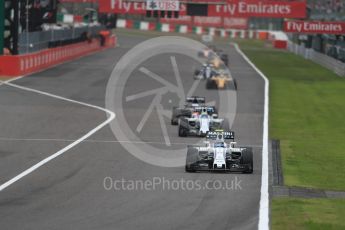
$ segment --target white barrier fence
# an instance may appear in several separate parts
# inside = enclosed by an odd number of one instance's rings
[[[306,48],[305,49],[304,45],[299,45],[289,41],[288,44],[288,50],[307,59],[311,60],[329,69],[338,75],[342,77],[345,77],[345,63],[326,55],[318,52],[312,49]]]

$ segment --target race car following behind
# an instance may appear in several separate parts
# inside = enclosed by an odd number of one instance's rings
[[[192,97],[187,97],[185,106],[182,108],[177,107],[173,107],[172,111],[171,124],[172,125],[178,125],[178,122],[181,117],[185,117],[190,118],[194,112],[201,113],[203,108],[206,108],[207,113],[210,115],[217,113],[215,106],[205,106],[205,97],[192,96]]]
[[[224,119],[219,119],[217,114],[213,113],[211,116],[207,111],[207,107],[203,108],[201,108],[202,112],[201,113],[197,112],[194,112],[190,118],[188,117],[184,117],[180,118],[178,131],[178,135],[181,137],[194,136],[199,136],[204,137],[209,131],[213,131],[222,128],[222,126]]]
[[[203,66],[201,68],[194,71],[194,79],[198,80],[207,79],[212,77],[216,75],[217,73],[217,72],[212,64],[203,64]]]
[[[205,146],[188,146],[186,159],[186,163],[185,168],[186,172],[207,171],[241,172],[244,173],[253,173],[253,151],[251,147],[236,147],[237,143],[234,140],[234,132],[230,131],[225,132],[223,131],[216,131],[212,132],[208,132],[206,137]],[[226,140],[233,140],[227,143]]]
[[[225,71],[219,71],[219,72],[211,77],[206,79],[206,88],[209,89],[225,89],[232,88],[235,90],[237,90],[237,84],[236,79],[233,78],[230,74]]]
[[[228,56],[223,50],[219,49],[218,49],[214,46],[210,46],[209,48],[205,49],[204,50],[199,52],[199,57],[201,57],[208,58],[208,59],[211,63],[215,61],[219,63],[221,63],[221,62],[226,66],[228,66],[229,61]]]
[[[217,68],[212,64],[204,64],[201,68],[200,70],[195,70],[194,75],[194,79],[197,80],[206,80],[206,88],[209,89],[225,89],[232,88],[237,91],[237,83],[235,78],[231,75],[230,71],[226,68]]]

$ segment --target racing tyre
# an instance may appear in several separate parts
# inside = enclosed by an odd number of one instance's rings
[[[187,137],[187,134],[188,130],[187,129],[180,125],[179,128],[178,133],[180,138],[181,137]]]
[[[234,89],[237,90],[237,82],[235,78],[233,81],[233,83]]]
[[[214,82],[213,81],[208,79],[206,83],[206,88],[209,89],[215,89],[216,88]]]
[[[176,115],[179,116],[190,118],[192,116],[192,112],[190,110],[186,109],[184,110],[182,110]]]
[[[226,67],[227,65],[228,67],[228,55],[224,54],[222,56],[221,54],[221,59]]]
[[[213,111],[214,109],[213,113],[218,114],[218,112],[215,106],[213,106]]]
[[[224,119],[222,124],[221,128],[226,131],[230,130],[230,127],[228,119]]]
[[[185,171],[188,172],[194,172],[196,171],[195,166],[198,164],[199,156],[198,150],[194,148],[188,148],[187,153],[186,160]]]
[[[253,173],[253,152],[252,148],[249,148],[249,147],[245,149],[242,153],[242,155],[240,163],[244,165],[248,165],[248,169],[242,173],[249,173],[249,174]]]
[[[173,109],[171,121],[171,125],[178,125],[178,114],[177,107],[173,107]]]

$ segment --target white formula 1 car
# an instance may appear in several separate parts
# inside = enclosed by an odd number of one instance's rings
[[[211,78],[216,75],[217,75],[217,72],[212,64],[203,64],[200,70],[195,70],[194,75],[194,79],[199,80],[207,79]]]
[[[216,106],[206,106],[205,103],[205,97],[191,96],[193,97],[190,97],[186,98],[186,103],[183,108],[175,107],[173,107],[171,121],[171,125],[178,125],[179,123],[179,119],[183,117],[191,118],[193,113],[197,113],[195,112],[201,113],[203,108],[206,108],[208,114],[211,115],[218,112],[217,111],[215,107]]]
[[[225,119],[219,119],[217,114],[213,113],[211,116],[208,112],[207,107],[206,107],[199,109],[201,110],[200,114],[199,112],[194,112],[191,117],[181,117],[179,122],[179,126],[178,133],[180,137],[193,136],[200,136],[204,137],[209,131],[213,131],[222,128],[222,124],[224,120]]]
[[[214,131],[216,132],[209,132],[206,137],[207,139],[204,146],[188,146],[185,169],[187,172],[206,171],[223,171],[234,172],[253,173],[253,151],[251,147],[236,147],[236,142],[233,142],[234,138],[234,132]],[[232,142],[226,143],[226,140],[232,140]]]

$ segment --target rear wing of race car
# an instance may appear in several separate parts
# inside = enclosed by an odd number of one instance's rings
[[[206,97],[202,97],[194,96],[192,97],[187,97],[186,100],[187,103],[204,104],[205,104],[206,99],[204,98]]]
[[[210,131],[212,132],[208,132],[206,136],[207,139],[215,140],[219,139],[224,140],[234,140],[235,138],[235,133],[232,131]]]

